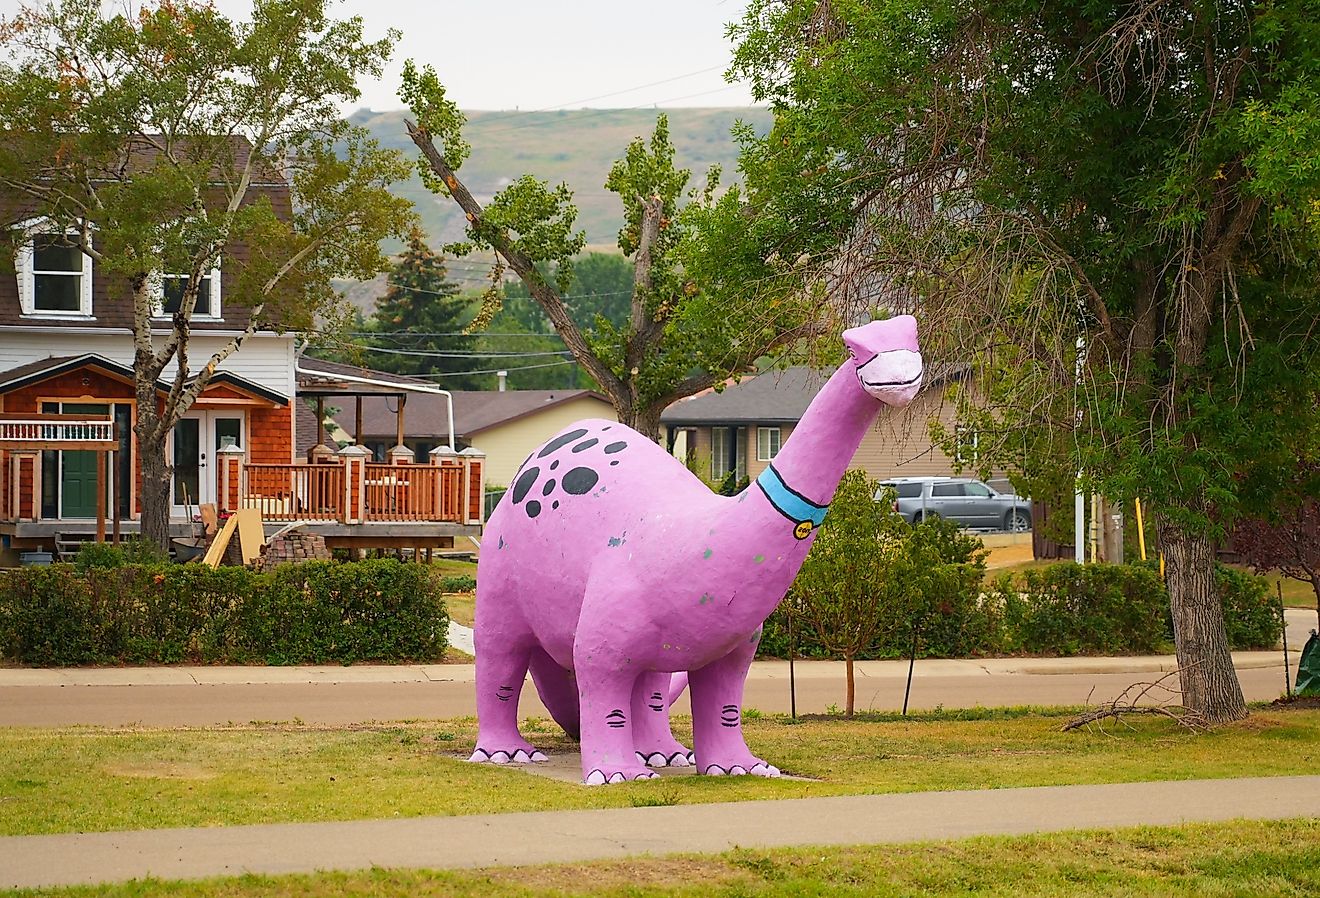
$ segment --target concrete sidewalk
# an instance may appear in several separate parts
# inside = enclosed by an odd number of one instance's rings
[[[1313,816],[1320,812],[1320,776],[1309,776],[898,794],[661,807],[301,824],[288,824],[0,838],[0,888],[76,885],[155,877],[169,879],[385,868],[465,868],[587,861],[634,856],[807,845],[877,844],[1113,827]]]

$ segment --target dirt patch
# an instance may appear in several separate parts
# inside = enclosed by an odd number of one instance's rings
[[[1280,697],[1269,704],[1271,708],[1277,710],[1320,710],[1320,696],[1293,696],[1288,698]]]
[[[593,890],[638,889],[700,883],[710,888],[738,883],[750,883],[754,877],[746,871],[735,868],[722,861],[693,858],[651,859],[565,866],[555,865],[506,869],[488,868],[479,872],[493,883],[504,883],[529,887],[549,893],[558,890],[575,893],[589,882]]]
[[[135,779],[165,779],[199,781],[214,779],[218,774],[195,765],[168,762],[140,763],[115,765],[105,768],[106,772],[112,776]]]

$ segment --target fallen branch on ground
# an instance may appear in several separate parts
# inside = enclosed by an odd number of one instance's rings
[[[1065,732],[1096,725],[1104,732],[1103,722],[1110,719],[1122,722],[1125,715],[1155,715],[1164,717],[1193,732],[1203,732],[1209,730],[1209,726],[1201,715],[1184,707],[1173,699],[1183,693],[1166,682],[1180,672],[1176,668],[1153,682],[1136,683],[1129,686],[1113,700],[1104,703],[1072,719],[1061,728]]]

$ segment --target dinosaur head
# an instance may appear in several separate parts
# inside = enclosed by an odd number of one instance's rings
[[[842,337],[850,353],[863,389],[877,399],[894,406],[904,406],[911,402],[921,387],[923,374],[923,364],[918,345],[916,321],[912,316],[904,315],[845,330]]]

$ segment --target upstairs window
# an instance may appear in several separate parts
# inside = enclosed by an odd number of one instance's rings
[[[220,269],[218,259],[214,266],[200,280],[192,315],[196,319],[220,319]],[[158,291],[159,298],[158,317],[172,316],[181,307],[188,282],[188,274],[167,274],[161,276]]]
[[[92,259],[82,251],[69,232],[62,232],[44,227],[41,221],[27,222],[28,241],[20,245],[16,260],[16,270],[22,311],[25,315],[45,317],[90,317],[92,313]]]
[[[778,455],[781,443],[781,429],[777,427],[758,427],[757,456],[758,461],[771,461]]]

